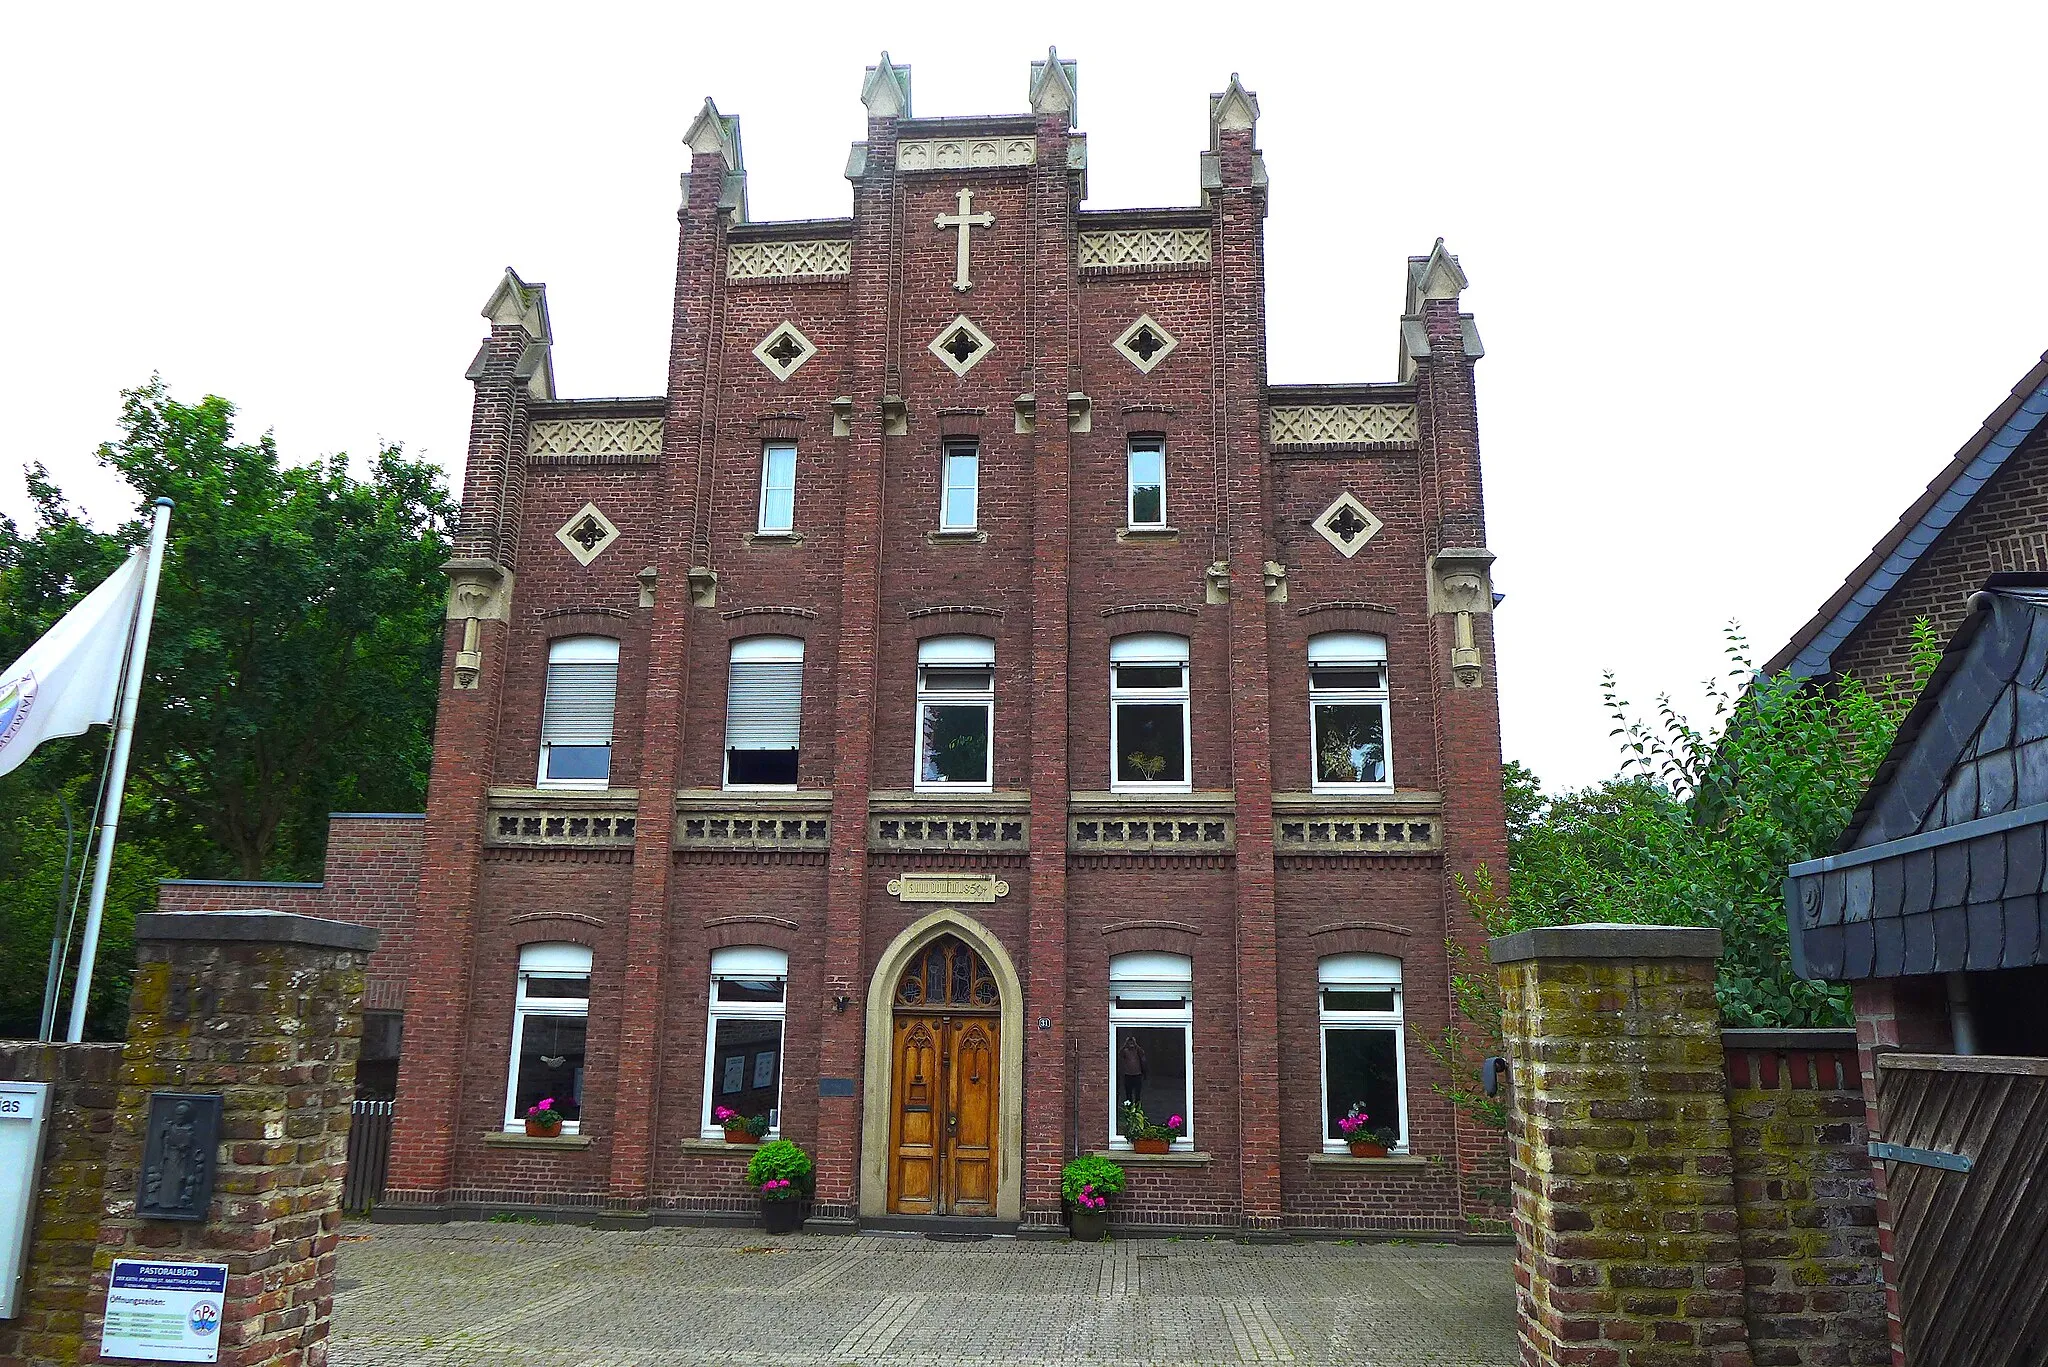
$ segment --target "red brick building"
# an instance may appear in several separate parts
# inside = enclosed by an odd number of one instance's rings
[[[1481,350],[1452,255],[1411,258],[1393,382],[1287,387],[1266,380],[1262,227],[1269,199],[1254,97],[1235,80],[1213,99],[1195,207],[1089,212],[1072,62],[1032,63],[1029,114],[914,118],[909,70],[884,60],[864,81],[869,133],[849,157],[850,218],[752,223],[738,122],[707,102],[688,133],[667,393],[643,399],[562,400],[553,390],[545,290],[505,273],[480,351],[431,787],[421,846],[387,1215],[426,1217],[525,1203],[638,1219],[750,1211],[743,1149],[723,1142],[718,1108],[761,1119],[817,1156],[816,1218],[877,1222],[949,1215],[1032,1229],[1060,1223],[1059,1168],[1079,1151],[1132,1158],[1117,1221],[1276,1232],[1288,1228],[1467,1229],[1500,1213],[1500,1137],[1469,1126],[1439,1094],[1447,1076],[1425,1051],[1450,1021],[1446,937],[1477,940],[1454,878],[1506,856],[1473,371]],[[1335,1123],[1358,1105],[1393,1132],[1390,1157],[1353,1159]],[[1124,1101],[1184,1130],[1161,1157],[1128,1155]],[[547,1095],[570,1117],[561,1137],[528,1138],[523,1111]]]

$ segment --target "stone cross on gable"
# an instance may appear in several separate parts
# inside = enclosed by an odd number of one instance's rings
[[[971,288],[970,273],[970,230],[972,226],[991,227],[995,221],[992,212],[970,213],[973,190],[964,188],[957,191],[958,213],[950,215],[943,214],[936,217],[935,224],[939,229],[957,228],[958,235],[956,275],[954,287],[956,291],[965,292]]]

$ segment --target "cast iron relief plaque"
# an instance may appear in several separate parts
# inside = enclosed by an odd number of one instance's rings
[[[150,1097],[136,1211],[138,1218],[202,1222],[207,1216],[213,1184],[223,1105],[222,1095],[154,1092]]]

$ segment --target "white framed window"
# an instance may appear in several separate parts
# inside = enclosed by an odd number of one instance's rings
[[[769,1137],[778,1137],[788,962],[786,952],[765,946],[728,946],[712,951],[707,1038],[705,1100],[700,1120],[702,1137],[717,1138],[725,1132],[712,1117],[721,1106],[748,1117],[766,1116]]]
[[[1401,961],[1390,956],[1360,953],[1327,956],[1318,961],[1321,1067],[1323,1083],[1323,1149],[1340,1153],[1348,1147],[1338,1122],[1362,1105],[1372,1129],[1390,1129],[1396,1138],[1389,1150],[1406,1150],[1405,1062]]]
[[[609,784],[619,653],[619,641],[603,637],[572,637],[554,641],[550,647],[541,735],[538,784],[544,787],[604,788]]]
[[[793,442],[764,442],[758,525],[757,531],[764,534],[786,534],[793,531],[797,447]]]
[[[1188,956],[1158,952],[1140,952],[1114,955],[1110,962],[1110,1148],[1127,1150],[1132,1145],[1123,1131],[1124,1106],[1139,1104],[1151,1124],[1166,1124],[1176,1115],[1182,1117],[1184,1132],[1173,1140],[1174,1150],[1193,1150],[1195,1133],[1192,1105],[1192,964]]]
[[[804,641],[785,637],[750,637],[733,642],[730,653],[726,726],[724,786],[729,789],[789,789],[797,785],[800,732]]]
[[[1190,791],[1190,736],[1187,638],[1164,634],[1142,634],[1119,638],[1111,644],[1111,787],[1113,791]]]
[[[978,444],[973,442],[950,442],[944,447],[942,503],[940,525],[941,531],[972,531],[978,528]]]
[[[921,641],[918,652],[916,789],[989,790],[992,784],[994,642],[984,637],[945,636]]]
[[[523,1130],[527,1111],[543,1099],[552,1099],[554,1109],[564,1117],[564,1133],[578,1132],[585,1077],[585,1041],[592,967],[592,950],[572,943],[540,943],[521,947],[514,1010],[504,1124],[508,1131]]]
[[[1392,788],[1387,653],[1384,637],[1360,633],[1328,633],[1312,637],[1308,644],[1309,691],[1313,774],[1312,790],[1323,792],[1380,791]]]
[[[1134,437],[1129,442],[1127,458],[1127,526],[1132,529],[1164,529],[1167,525],[1165,447],[1164,439],[1159,437]]]

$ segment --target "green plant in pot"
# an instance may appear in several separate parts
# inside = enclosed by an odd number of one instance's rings
[[[713,1121],[723,1129],[727,1143],[756,1144],[765,1136],[769,1127],[768,1115],[747,1116],[721,1104],[713,1110]]]
[[[551,1138],[560,1135],[564,1122],[564,1116],[555,1106],[554,1098],[548,1097],[540,1100],[526,1111],[524,1119],[525,1134],[532,1137]]]
[[[1098,1241],[1108,1236],[1108,1207],[1110,1199],[1123,1191],[1125,1183],[1124,1169],[1114,1161],[1094,1156],[1083,1156],[1066,1163],[1062,1175],[1062,1193],[1070,1212],[1070,1235],[1076,1241]]]
[[[1384,1157],[1398,1141],[1398,1133],[1392,1126],[1372,1125],[1363,1101],[1355,1104],[1347,1114],[1338,1120],[1338,1128],[1354,1157]]]
[[[759,1193],[764,1226],[770,1234],[796,1233],[802,1227],[804,1203],[812,1193],[814,1182],[813,1160],[798,1144],[786,1139],[779,1139],[762,1145],[750,1158],[746,1171],[747,1180]]]

